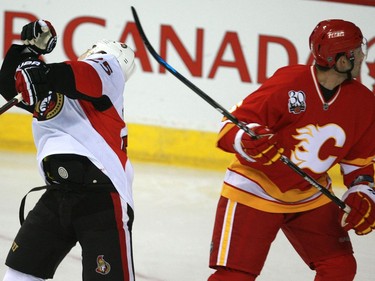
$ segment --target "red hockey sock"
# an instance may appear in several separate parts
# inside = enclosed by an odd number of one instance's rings
[[[316,271],[316,276],[314,281],[353,281],[356,273],[356,262],[353,255],[345,255],[313,263]]]
[[[218,268],[208,279],[208,281],[253,281],[258,277],[249,273],[233,270],[222,268]]]

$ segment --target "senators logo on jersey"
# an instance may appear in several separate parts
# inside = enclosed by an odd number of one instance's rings
[[[57,115],[61,110],[63,105],[64,100],[64,96],[62,94],[53,92],[49,95],[36,103],[33,115],[34,119],[35,118],[39,121],[43,121],[51,119]]]

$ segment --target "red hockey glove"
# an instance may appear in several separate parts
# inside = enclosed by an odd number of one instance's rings
[[[278,160],[283,152],[283,149],[278,147],[276,142],[274,133],[269,129],[265,126],[257,124],[248,124],[247,126],[260,138],[254,139],[252,138],[242,130],[239,130],[236,135],[234,145],[234,149],[245,159],[250,162],[255,162],[255,161],[264,165],[269,165],[273,163]]]
[[[50,22],[45,20],[38,20],[28,24],[23,27],[21,34],[21,39],[25,45],[28,45],[29,49],[38,55],[50,53],[55,48],[57,40],[57,36],[54,28]]]
[[[375,227],[375,190],[371,187],[367,185],[363,184],[359,184],[351,187],[345,192],[342,199],[351,209],[349,214],[344,213],[342,216],[341,221],[343,227],[346,230],[354,229],[355,233],[359,235],[364,235],[370,233]]]
[[[45,63],[37,59],[28,59],[21,63],[16,70],[15,77],[16,88],[17,92],[22,94],[23,102],[27,105],[33,105],[39,100],[47,96],[48,95],[47,74],[49,70]]]

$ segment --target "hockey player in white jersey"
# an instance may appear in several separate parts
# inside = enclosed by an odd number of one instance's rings
[[[56,45],[56,32],[49,21],[40,20],[24,25],[21,35],[24,45],[12,45],[6,55],[0,73],[0,92],[8,100],[20,92],[23,100],[18,106],[33,114],[32,126],[40,172],[46,183],[46,190],[40,199],[24,221],[13,243],[6,259],[7,268],[3,281],[22,280],[26,281],[43,280],[53,278],[56,268],[75,244],[79,242],[82,248],[83,280],[88,281],[105,280],[128,281],[134,280],[131,234],[133,219],[133,205],[132,192],[133,170],[127,155],[127,127],[124,121],[124,88],[134,71],[134,52],[124,43],[106,40],[99,41],[76,61],[70,61],[47,64],[40,60],[40,55],[50,53]]]

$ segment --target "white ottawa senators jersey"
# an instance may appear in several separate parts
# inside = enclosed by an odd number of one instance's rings
[[[127,135],[127,128],[123,119],[124,89],[124,79],[121,68],[114,56],[101,54],[90,56],[83,61],[69,62],[74,74],[77,91],[89,97],[99,98],[105,95],[109,98],[113,106],[103,111],[96,110],[91,102],[80,99],[71,99],[59,93],[54,93],[37,103],[34,114],[33,123],[33,130],[35,142],[38,151],[37,158],[40,165],[40,170],[43,175],[41,164],[44,157],[53,154],[76,154],[86,156],[111,179],[121,197],[133,207],[131,186],[133,178],[133,169],[124,148],[124,141]]]
[[[373,164],[375,153],[375,95],[357,81],[353,80],[344,82],[338,89],[337,93],[327,103],[324,100],[317,81],[314,67],[298,65],[285,67],[279,70],[256,91],[244,99],[232,112],[234,116],[245,123],[256,123],[268,126],[275,133],[279,145],[284,148],[284,155],[289,158],[305,172],[313,177],[323,186],[327,188],[331,188],[331,180],[326,172],[338,162],[345,177],[359,169],[365,169],[373,175]],[[290,168],[280,161],[268,166],[248,161],[236,154],[235,158],[227,170],[223,184],[222,195],[230,199],[263,211],[274,212],[297,212],[312,209],[327,203],[329,199]],[[219,136],[218,144],[230,136],[229,130],[236,125],[224,118]]]

